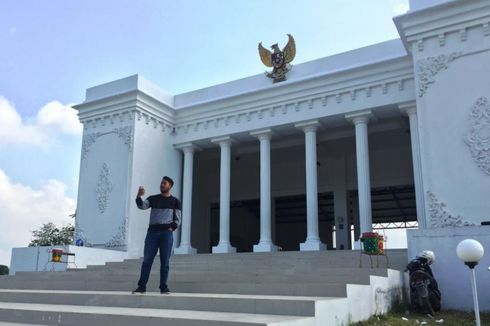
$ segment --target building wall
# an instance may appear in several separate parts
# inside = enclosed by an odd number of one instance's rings
[[[182,154],[172,146],[172,135],[170,130],[163,130],[158,127],[154,127],[151,122],[147,124],[146,119],[136,117],[135,124],[134,150],[132,164],[129,170],[128,176],[130,183],[129,193],[127,201],[121,203],[126,205],[129,213],[128,242],[128,251],[130,256],[135,257],[143,256],[143,250],[144,240],[149,221],[150,210],[141,210],[136,207],[135,200],[139,186],[144,186],[146,192],[143,198],[160,193],[160,184],[163,176],[167,175],[173,179],[175,183],[172,189],[172,194],[181,199],[182,169]]]
[[[88,246],[116,248],[120,250],[126,250],[126,223],[128,216],[126,208],[124,204],[128,195],[128,174],[131,158],[131,141],[133,130],[130,120],[116,124],[99,125],[95,128],[86,128],[84,131],[81,161],[76,222],[76,239],[82,239]]]
[[[9,275],[14,275],[18,272],[23,271],[64,271],[68,269],[81,268],[85,268],[89,265],[102,265],[108,262],[122,261],[128,257],[125,251],[83,247],[67,245],[61,246],[41,246],[33,247],[13,248],[12,258],[9,271]],[[63,255],[60,262],[53,262],[51,251],[54,248],[63,250],[63,252],[73,254],[69,256]]]
[[[75,239],[83,239],[86,246],[115,249],[128,252],[129,257],[140,257],[143,253],[144,240],[149,218],[149,211],[145,212],[137,209],[134,200],[139,186],[145,186],[147,196],[160,192],[159,187],[162,176],[167,175],[175,180],[173,191],[178,197],[181,191],[182,158],[180,152],[174,148],[173,109],[169,108],[174,98],[163,92],[155,85],[135,75],[123,79],[87,89],[85,102],[74,107],[79,110],[79,117],[84,126],[79,193],[77,208]]]
[[[451,63],[449,69],[441,73],[436,82],[423,100],[425,110],[421,110],[420,116],[423,140],[424,144],[422,154],[424,165],[424,172],[425,188],[428,193],[428,211],[432,210],[431,221],[433,227],[440,222],[441,212],[437,213],[433,208],[442,202],[447,204],[448,213],[454,217],[461,215],[465,222],[472,223],[478,223],[484,220],[490,220],[490,204],[487,197],[490,192],[490,151],[481,150],[489,140],[483,133],[490,131],[490,120],[483,115],[471,115],[478,110],[490,110],[490,104],[476,104],[483,98],[490,99],[490,92],[487,86],[490,82],[489,72],[480,68],[490,62],[490,51],[460,58]],[[480,134],[481,139],[468,140],[473,131]],[[486,166],[479,166],[478,160],[487,160]],[[472,151],[476,152],[480,151],[481,156],[478,158],[472,155]],[[459,79],[461,82],[458,86],[454,85],[454,81]],[[483,123],[483,129],[477,126]],[[453,91],[447,93],[448,88]]]
[[[470,274],[469,268],[462,263],[458,258],[456,254],[457,245],[463,240],[470,238],[479,241],[485,249],[490,248],[490,226],[477,226],[473,227],[436,228],[421,230],[408,230],[407,234],[409,246],[408,251],[409,258],[414,258],[421,250],[431,250],[435,252],[436,259],[432,267],[433,272],[442,293],[442,309],[457,309],[469,311],[473,310],[473,305]],[[486,252],[485,254],[475,269],[477,281],[477,288],[479,300],[479,307],[481,311],[490,311],[490,279],[488,269],[490,265],[490,255]]]
[[[426,220],[428,229],[408,232],[409,257],[413,257],[419,251],[425,249],[433,250],[437,255],[433,270],[442,290],[443,307],[470,310],[472,306],[469,271],[456,257],[456,246],[462,239],[471,238],[480,241],[487,250],[490,245],[487,227],[480,224],[489,219],[490,203],[487,196],[490,191],[490,151],[488,145],[490,126],[488,115],[490,108],[488,104],[490,76],[487,68],[490,57],[490,31],[488,24],[490,17],[490,2],[481,0],[466,1],[449,1],[395,18],[395,22],[406,47],[412,55],[413,61],[421,161]],[[488,288],[488,273],[486,269],[490,263],[486,255],[477,269],[478,289]],[[485,291],[480,291],[480,310],[489,310],[490,299]]]
[[[488,135],[490,131],[490,121],[488,115],[490,108],[488,103],[490,76],[486,67],[490,59],[490,34],[487,22],[489,18],[490,6],[489,1],[452,1],[421,11],[413,12],[396,19],[399,31],[413,57],[416,88],[416,103],[420,137],[420,149],[425,200],[427,225],[431,227],[459,226],[479,223],[489,219],[490,203],[487,198],[490,191],[490,151],[488,145]]]

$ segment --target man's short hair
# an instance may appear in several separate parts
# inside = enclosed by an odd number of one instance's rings
[[[171,185],[172,188],[174,184],[174,182],[170,177],[166,176],[165,175],[162,179],[162,182],[165,181],[169,182]]]

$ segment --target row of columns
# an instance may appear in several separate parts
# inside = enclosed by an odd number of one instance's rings
[[[306,195],[307,201],[307,234],[306,241],[300,244],[300,251],[314,251],[323,250],[327,247],[321,241],[319,236],[317,178],[317,162],[316,133],[320,123],[316,120],[296,124],[295,127],[302,130],[305,136]],[[368,122],[373,117],[370,110],[344,116],[355,125],[358,190],[359,196],[360,233],[372,231],[371,201],[369,163],[368,132]],[[271,162],[270,157],[272,132],[270,128],[252,132],[252,136],[257,137],[260,143],[260,239],[258,244],[253,247],[254,252],[267,252],[276,251],[277,247],[273,243],[271,235]],[[227,136],[210,140],[220,146],[220,215],[219,244],[211,249],[213,253],[229,253],[237,251],[230,243],[230,170],[232,137]],[[175,254],[189,254],[196,253],[196,249],[192,248],[191,241],[193,158],[193,154],[196,148],[192,143],[179,145],[184,154],[182,229],[182,237],[179,247],[175,248]],[[423,216],[423,202],[422,181],[418,143],[418,131],[416,111],[414,104],[400,105],[400,110],[408,115],[410,123],[416,194],[417,213],[421,221]]]

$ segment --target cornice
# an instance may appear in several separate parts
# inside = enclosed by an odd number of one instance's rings
[[[490,34],[490,2],[486,0],[468,0],[460,1],[458,0],[445,3],[421,10],[408,13],[394,18],[394,21],[406,49],[410,52],[414,51],[419,52],[424,51],[425,43],[429,40],[436,40],[440,47],[446,46],[446,41],[453,35],[457,33],[457,37],[451,37],[451,39],[457,39],[461,42],[467,42],[470,29],[479,29],[481,34],[488,37]]]
[[[246,109],[257,107],[261,105],[269,106],[282,104],[286,101],[300,101],[323,96],[327,93],[337,97],[370,88],[381,87],[385,92],[390,83],[402,87],[399,83],[413,79],[413,66],[411,58],[407,56],[397,58],[358,67],[350,67],[315,76],[311,76],[302,80],[293,82],[276,87],[256,90],[255,91],[223,98],[214,99],[204,102],[184,107],[177,108],[176,113],[177,124],[187,123],[193,120],[201,120],[204,116],[208,117],[216,112],[230,114]]]
[[[275,87],[267,88],[248,94],[223,98],[197,105],[175,109],[138,90],[134,90],[87,102],[74,106],[79,112],[79,117],[85,128],[96,128],[110,124],[122,125],[128,123],[132,125],[140,121],[173,134],[176,144],[206,138],[211,138],[242,131],[273,127],[286,123],[291,123],[359,110],[369,107],[388,105],[401,101],[413,100],[414,94],[414,79],[412,58],[406,55],[356,67],[345,67],[340,70],[314,76]]]
[[[72,107],[77,110],[79,118],[82,123],[86,120],[98,118],[102,116],[116,113],[129,110],[136,106],[136,101],[137,91],[132,91],[120,94],[106,98],[82,103]]]
[[[413,80],[413,67],[411,58],[407,56],[402,59],[391,61],[379,66],[371,67],[365,67],[324,78],[319,80],[307,81],[300,85],[284,89],[280,92],[273,92],[251,95],[244,99],[226,99],[203,107],[178,109],[175,129],[178,142],[192,141],[208,137],[216,137],[222,134],[252,130],[259,128],[268,128],[286,123],[293,123],[309,119],[316,119],[331,115],[373,107],[414,100],[415,96]]]
[[[149,125],[151,125],[155,128],[159,128],[164,132],[172,133],[174,131],[175,115],[174,109],[171,108],[148,95],[140,91],[136,90],[100,99],[73,106],[79,111],[78,115],[80,120],[84,125],[85,130],[91,128],[95,129],[101,126],[129,123],[136,121],[142,121]]]
[[[90,122],[94,120],[104,120],[102,119],[117,117],[129,112],[138,112],[151,118],[173,125],[175,122],[175,110],[167,105],[162,103],[156,99],[138,90],[131,91],[92,101],[86,102],[73,106],[78,112],[79,119],[83,123]]]

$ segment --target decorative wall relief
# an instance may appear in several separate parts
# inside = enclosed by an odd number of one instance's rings
[[[472,156],[475,162],[482,171],[488,175],[490,175],[490,106],[486,97],[480,97],[476,102],[471,109],[470,116],[469,118],[471,122],[470,130],[466,134],[464,138],[465,143],[468,145]]]
[[[110,181],[109,177],[110,177],[109,169],[106,163],[104,163],[101,168],[99,174],[99,180],[98,180],[95,192],[96,192],[96,197],[100,213],[104,213],[107,207],[109,199],[109,196],[113,189],[113,185]]]
[[[418,60],[417,63],[418,90],[418,96],[421,97],[425,94],[430,84],[434,83],[435,81],[434,77],[442,70],[448,69],[448,64],[454,60],[462,56],[462,52],[454,52],[448,55],[441,54],[437,57],[429,57],[425,59]]]
[[[88,247],[92,247],[92,243],[87,239],[83,230],[80,226],[78,222],[78,220],[76,217],[75,224],[74,239],[75,243],[77,240],[82,240],[83,244],[83,246]]]
[[[428,191],[427,194],[429,206],[430,222],[432,228],[456,227],[459,226],[470,226],[475,224],[464,220],[460,215],[456,216],[452,215],[447,211],[447,207],[445,203],[439,201],[435,195],[432,192]]]
[[[115,235],[114,234],[110,241],[107,242],[103,245],[106,247],[121,247],[126,245],[127,224],[127,217],[126,217],[118,228],[118,229]]]
[[[133,132],[131,127],[128,126],[124,127],[116,128],[111,131],[105,132],[98,132],[84,135],[83,139],[82,148],[81,159],[84,160],[89,152],[91,145],[97,141],[100,137],[111,134],[115,134],[123,141],[125,145],[127,145],[130,151],[132,150],[133,138]]]
[[[115,132],[122,141],[123,139],[124,144],[128,146],[130,152],[132,149],[133,137],[132,128],[128,126],[125,127],[122,127],[114,129],[113,132]]]

